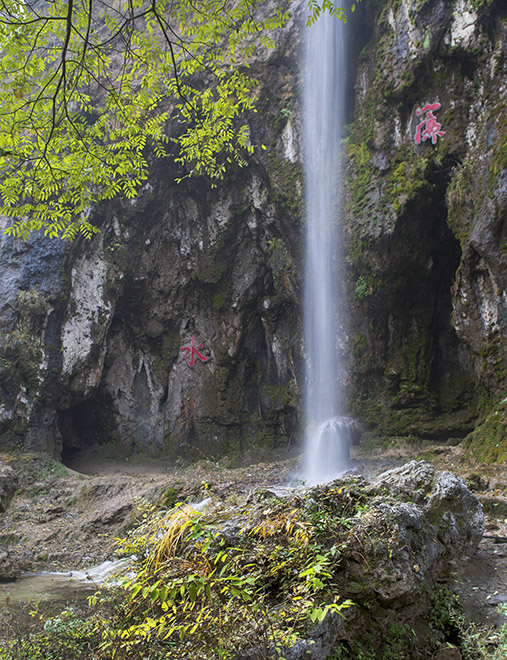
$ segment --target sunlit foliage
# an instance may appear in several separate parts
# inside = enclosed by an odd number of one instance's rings
[[[90,221],[90,212],[98,202],[120,195],[133,199],[148,177],[148,155],[156,157],[174,156],[181,167],[181,177],[204,175],[213,183],[220,180],[229,164],[244,165],[246,156],[253,151],[248,126],[241,115],[255,106],[255,82],[248,74],[248,61],[257,48],[272,48],[275,31],[285,26],[289,16],[287,0],[279,0],[267,14],[261,0],[24,0],[0,0],[0,213],[13,219],[7,233],[27,239],[32,231],[41,230],[50,237],[72,238],[79,232],[89,237],[97,230]],[[309,11],[313,21],[323,10],[344,17],[329,0],[319,3],[312,0]]]

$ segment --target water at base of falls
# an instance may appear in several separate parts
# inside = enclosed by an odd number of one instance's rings
[[[104,583],[111,585],[117,584],[129,569],[131,563],[131,558],[115,560],[106,560],[99,565],[83,570],[74,570],[62,572],[46,572],[26,573],[16,581],[0,584],[0,610],[8,604],[14,604],[23,605],[30,601],[46,601],[53,602],[57,605],[63,604],[68,601],[77,601],[85,603],[91,591],[95,591]]]
[[[311,486],[338,478],[346,469],[350,454],[349,449],[353,442],[353,438],[356,428],[355,421],[347,417],[337,417],[315,425],[307,431],[307,441],[311,447],[311,452],[308,452],[305,468],[305,483]]]

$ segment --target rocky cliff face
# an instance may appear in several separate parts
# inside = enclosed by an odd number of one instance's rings
[[[379,3],[373,37],[361,54],[356,77],[356,110],[348,141],[348,208],[346,226],[348,250],[348,279],[352,311],[351,354],[351,409],[390,435],[401,433],[443,438],[466,435],[481,406],[505,397],[506,356],[505,331],[507,321],[505,227],[507,205],[505,64],[507,15],[501,2],[457,0],[453,2],[397,0]],[[429,115],[425,104],[437,104]]]
[[[302,341],[300,325],[301,174],[298,46],[303,2],[292,2],[294,17],[270,54],[258,55],[251,67],[259,83],[258,113],[249,117],[252,141],[268,147],[243,170],[234,171],[216,190],[197,180],[176,185],[176,165],[163,161],[155,163],[151,180],[134,203],[118,201],[95,210],[95,219],[103,231],[90,242],[63,245],[37,238],[24,245],[1,238],[0,345],[0,436],[3,441],[68,456],[86,446],[110,441],[156,453],[205,456],[288,442],[298,431],[299,391],[302,385]],[[347,212],[346,216],[347,276],[351,313],[346,378],[351,412],[386,435],[463,436],[472,428],[480,405],[488,406],[505,396],[505,329],[507,324],[505,233],[507,188],[505,84],[506,15],[501,2],[474,0],[381,0],[361,3],[350,28],[356,50],[369,39],[357,62],[351,57],[351,81],[355,80],[356,110],[350,120],[347,143]],[[441,105],[435,115],[445,134],[416,146],[417,110],[434,101]],[[191,355],[192,343],[205,360]]]
[[[279,36],[277,50],[262,54],[252,63],[258,77],[262,117],[251,119],[252,141],[270,145],[267,161],[233,172],[216,190],[200,179],[176,185],[177,169],[171,162],[156,162],[152,178],[132,204],[120,201],[96,210],[95,219],[102,231],[91,242],[81,241],[70,246],[37,238],[23,246],[4,236],[1,245],[3,290],[0,294],[0,433],[4,443],[20,443],[67,457],[86,446],[115,441],[125,448],[178,456],[210,456],[243,451],[254,446],[289,443],[297,425],[298,370],[300,361],[299,300],[295,263],[298,241],[300,183],[297,142],[289,118],[278,115],[296,92],[297,50],[293,27]]]

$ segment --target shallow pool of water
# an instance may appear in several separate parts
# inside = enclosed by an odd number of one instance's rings
[[[85,570],[61,572],[48,572],[26,573],[14,582],[0,583],[0,608],[16,605],[24,605],[30,602],[52,602],[62,605],[69,603],[85,603],[88,597],[105,582],[114,583],[115,577],[124,573],[128,566],[128,560],[117,560],[113,561],[106,561],[99,565]]]
[[[36,573],[23,575],[18,581],[0,584],[0,607],[16,604],[23,604],[32,601],[53,601],[64,603],[68,600],[84,600],[99,586],[91,582],[87,584],[82,581],[71,580],[68,573]]]

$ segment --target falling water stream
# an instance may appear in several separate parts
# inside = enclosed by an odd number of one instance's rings
[[[306,377],[305,407],[306,425],[304,477],[308,484],[327,482],[344,470],[348,458],[347,419],[342,416],[341,367],[338,348],[343,319],[341,295],[340,202],[341,195],[340,170],[340,143],[343,123],[346,67],[345,29],[343,23],[325,13],[311,28],[305,29],[305,67],[303,107],[306,217],[306,234],[304,324],[307,372]]]

